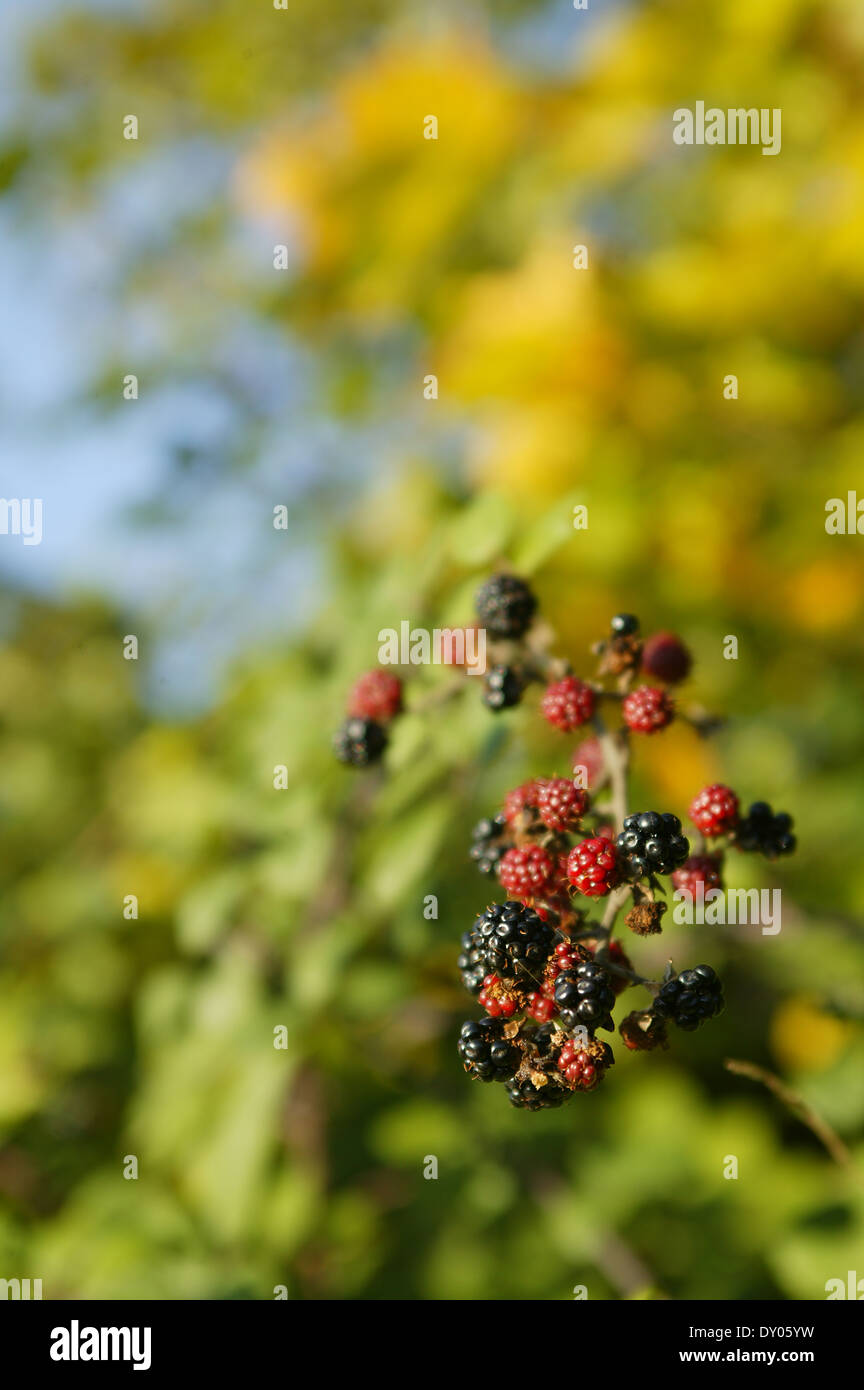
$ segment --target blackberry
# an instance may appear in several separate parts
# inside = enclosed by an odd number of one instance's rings
[[[537,599],[525,581],[512,574],[502,573],[491,577],[478,591],[475,601],[476,610],[482,624],[493,637],[517,639],[525,633],[531,624],[537,608]]]
[[[703,789],[692,801],[689,810],[690,819],[705,836],[715,836],[722,835],[734,830],[739,820],[739,801],[735,792],[724,784],[714,783]]]
[[[524,681],[516,668],[503,665],[493,667],[486,676],[482,695],[483,703],[494,712],[519,705],[524,691]]]
[[[457,967],[460,973],[463,986],[472,995],[478,995],[483,988],[484,981],[488,974],[483,955],[472,932],[468,931],[462,934],[461,943],[461,952],[457,960]]]
[[[502,1020],[498,1019],[484,1019],[479,1021],[469,1020],[462,1025],[457,1049],[466,1071],[471,1077],[485,1082],[498,1081],[507,1081],[512,1077],[520,1062],[520,1051],[504,1036]]]
[[[352,717],[345,721],[333,737],[333,746],[337,759],[344,764],[357,767],[364,767],[379,760],[388,742],[387,732],[381,724],[374,720],[360,717]]]
[[[509,900],[504,903],[492,904],[476,919],[471,934],[476,947],[482,954],[487,972],[524,983],[538,981],[555,944],[555,932],[534,910],[515,900]]]
[[[509,1101],[515,1108],[524,1108],[534,1111],[550,1108],[558,1108],[569,1099],[569,1093],[554,1081],[549,1081],[546,1085],[537,1087],[530,1079],[517,1081],[515,1077],[508,1083],[507,1092]]]
[[[690,651],[676,634],[665,631],[654,633],[644,644],[641,658],[643,671],[670,684],[676,684],[687,678],[692,666],[692,657]]]
[[[639,628],[639,620],[635,615],[624,613],[615,615],[612,619],[610,625],[612,633],[616,636],[629,636],[635,634]]]
[[[513,847],[506,852],[498,866],[498,877],[510,897],[524,900],[544,896],[555,874],[555,862],[549,853],[540,845],[533,844],[523,847]]]
[[[571,968],[562,971],[555,980],[554,999],[559,1008],[562,1024],[568,1029],[583,1025],[592,1032],[598,1027],[611,1031],[613,1027],[611,1012],[615,1002],[615,996],[607,973],[603,967],[594,960],[588,959]]]
[[[642,685],[638,687],[625,698],[622,704],[622,716],[625,723],[631,731],[650,735],[667,727],[674,717],[675,708],[674,703],[662,688]]]
[[[737,848],[746,851],[757,851],[770,859],[793,852],[797,844],[796,836],[792,832],[793,819],[785,812],[775,814],[766,802],[756,802],[751,805],[746,816],[741,819],[734,835],[734,842]]]
[[[382,723],[387,722],[403,711],[403,687],[401,679],[393,673],[380,667],[367,672],[358,678],[350,692],[347,710],[349,716],[369,719]]]
[[[626,872],[633,880],[657,873],[670,874],[687,860],[689,853],[689,842],[681,833],[681,821],[672,814],[649,811],[628,816],[623,823],[624,828],[617,838],[616,844]]]
[[[506,838],[507,822],[503,815],[498,815],[493,818],[485,818],[477,823],[472,832],[472,842],[469,854],[480,872],[486,875],[494,874],[498,863],[508,847]]]
[[[663,984],[655,999],[652,1010],[655,1017],[672,1021],[684,1031],[694,1031],[703,1022],[723,1012],[724,1002],[721,981],[711,966],[702,964],[672,977]]]

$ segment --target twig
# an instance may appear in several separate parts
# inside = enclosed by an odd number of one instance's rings
[[[858,1184],[864,1185],[864,1176],[854,1163],[851,1155],[845,1144],[825,1120],[797,1093],[783,1083],[776,1075],[753,1063],[735,1059],[725,1059],[724,1068],[731,1073],[745,1077],[763,1085],[768,1089],[811,1130],[837,1164],[848,1171]]]

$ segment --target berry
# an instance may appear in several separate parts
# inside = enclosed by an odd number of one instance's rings
[[[485,1082],[509,1080],[518,1066],[520,1059],[519,1050],[505,1038],[501,1019],[485,1019],[480,1021],[467,1021],[462,1026],[457,1048],[465,1069],[471,1077]]]
[[[517,1108],[524,1108],[534,1111],[543,1109],[560,1107],[568,1098],[567,1091],[553,1082],[548,1082],[542,1086],[538,1086],[529,1079],[518,1081],[514,1078],[508,1085],[507,1094],[511,1104]]]
[[[793,852],[797,844],[796,836],[791,832],[793,823],[791,816],[784,812],[774,814],[768,803],[758,802],[751,805],[745,818],[741,820],[734,834],[734,842],[737,848],[747,851],[758,851],[770,859]]]
[[[558,1060],[558,1068],[562,1073],[570,1090],[592,1091],[603,1078],[608,1068],[614,1061],[612,1050],[607,1043],[600,1040],[592,1040],[586,1047],[574,1039],[568,1039],[562,1046]]]
[[[512,574],[503,573],[491,577],[478,591],[475,602],[477,614],[483,626],[495,637],[516,639],[522,636],[530,626],[537,608],[537,599],[525,581]]]
[[[683,1030],[694,1031],[703,1022],[718,1015],[724,1007],[724,1002],[721,982],[712,967],[702,964],[673,976],[663,984],[655,999],[652,1011],[658,1018],[670,1020]]]
[[[507,829],[507,823],[503,814],[491,818],[485,818],[477,823],[472,832],[472,842],[469,854],[480,872],[486,875],[493,874],[499,861],[509,846],[504,837]]]
[[[483,987],[478,996],[478,1001],[490,1017],[501,1017],[508,1018],[524,1007],[525,999],[521,993],[506,984],[497,975],[491,974],[484,978]]]
[[[676,684],[682,681],[688,676],[692,666],[692,657],[690,651],[676,634],[666,631],[661,631],[648,638],[642,648],[642,670],[647,674],[671,684]]]
[[[541,820],[546,827],[552,830],[564,832],[574,827],[589,807],[589,797],[586,791],[578,787],[570,780],[566,778],[557,777],[545,780],[539,788],[537,804]]]
[[[717,783],[704,788],[691,803],[689,810],[690,819],[702,833],[708,836],[722,835],[732,830],[737,826],[739,818],[739,802],[736,793],[725,785]]]
[[[531,779],[508,792],[505,797],[503,814],[507,822],[511,825],[516,820],[522,812],[529,808],[537,809],[539,794],[542,784],[542,779]]]
[[[628,816],[623,823],[624,828],[617,838],[616,845],[626,873],[632,880],[658,873],[668,874],[683,865],[689,855],[689,842],[681,833],[681,821],[672,814],[649,811]]]
[[[555,934],[552,928],[540,918],[535,911],[518,901],[509,900],[504,903],[492,904],[476,919],[471,934],[473,944],[480,951],[488,973],[493,973],[520,983],[540,980],[544,966],[554,947]]]
[[[561,1021],[566,1028],[574,1028],[581,1025],[592,1030],[598,1027],[612,1030],[611,1012],[615,1002],[615,996],[606,970],[597,962],[589,958],[581,961],[575,966],[561,971],[554,984],[554,1000],[560,1011]]]
[[[563,732],[568,732],[588,722],[593,714],[595,706],[595,694],[592,688],[575,676],[567,676],[562,679],[549,685],[542,698],[541,711],[545,719]]]
[[[716,857],[707,855],[691,855],[681,867],[673,872],[671,878],[675,890],[685,891],[694,897],[698,895],[700,883],[705,893],[722,887],[719,869],[719,861]]]
[[[587,787],[595,790],[605,771],[605,761],[602,746],[598,738],[588,737],[578,744],[573,754],[571,766],[575,775],[582,768]]]
[[[457,964],[463,985],[470,994],[478,995],[482,989],[488,973],[486,967],[484,955],[471,931],[462,934],[461,942],[462,950],[457,960]]]
[[[523,899],[541,896],[553,877],[555,869],[554,861],[544,848],[538,845],[530,845],[523,848],[510,848],[504,855],[498,864],[498,875],[503,886],[511,897]]]
[[[622,967],[627,970],[632,970],[632,963],[619,942],[613,939],[608,945],[604,959],[610,964]],[[616,997],[630,986],[630,982],[624,977],[610,972],[610,984]],[[596,939],[587,939],[581,943],[590,953],[592,957],[595,956],[599,943]]]
[[[526,1011],[530,1017],[543,1024],[554,1018],[558,1011],[553,999],[547,996],[546,992],[534,991],[528,997]]]
[[[610,625],[612,633],[616,636],[629,636],[635,634],[639,628],[639,621],[637,617],[631,614],[621,613],[613,617]]]
[[[499,664],[491,669],[485,679],[482,698],[485,705],[495,712],[518,705],[524,691],[524,684],[520,674],[515,668]]]
[[[674,717],[674,704],[664,690],[658,687],[640,686],[625,698],[622,704],[622,716],[630,731],[650,734],[657,732],[668,726]]]
[[[599,897],[607,895],[619,880],[619,862],[615,844],[600,835],[585,840],[571,850],[567,863],[567,873],[569,881],[579,892],[588,897]]]
[[[347,708],[349,716],[385,723],[400,713],[403,707],[403,688],[401,679],[392,673],[381,668],[377,668],[360,676],[352,688]]]
[[[388,742],[387,734],[383,726],[374,720],[362,718],[351,718],[345,721],[333,737],[333,746],[337,759],[344,764],[357,767],[366,766],[379,760]]]

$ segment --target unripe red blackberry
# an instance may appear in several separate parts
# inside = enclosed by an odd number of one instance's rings
[[[735,829],[739,819],[739,801],[734,791],[727,786],[717,783],[704,788],[693,800],[689,809],[689,816],[694,825],[707,836],[716,836],[725,834]]]
[[[684,971],[664,982],[654,1001],[652,1011],[658,1018],[671,1020],[684,1031],[693,1031],[705,1021],[716,1016],[723,1010],[724,1002],[721,982],[712,967],[703,964]]]
[[[527,1001],[523,993],[507,982],[503,981],[497,975],[491,974],[484,978],[483,987],[478,996],[478,1002],[490,1017],[510,1018],[525,1007]]]
[[[722,887],[719,869],[719,861],[716,857],[708,855],[691,855],[681,867],[672,873],[671,878],[674,889],[687,892],[695,898],[699,892],[700,883],[705,893]]]
[[[554,999],[560,1012],[561,1020],[566,1028],[573,1028],[582,1025],[592,1032],[599,1027],[609,1030],[613,1028],[611,1014],[615,1001],[608,974],[595,960],[580,961],[575,967],[562,971],[555,980]]]
[[[537,803],[540,817],[546,827],[552,830],[563,832],[573,829],[588,809],[590,804],[588,793],[574,784],[570,779],[556,777],[544,780],[539,790]]]
[[[615,1062],[611,1047],[600,1039],[592,1039],[586,1046],[574,1039],[568,1039],[563,1043],[558,1060],[558,1068],[570,1090],[592,1091],[604,1077],[610,1065]]]
[[[689,855],[689,842],[681,833],[681,821],[673,814],[650,811],[631,815],[625,818],[622,831],[617,838],[617,847],[623,870],[630,879],[637,879],[657,873],[668,874],[683,864]]]
[[[513,574],[503,573],[491,577],[478,591],[475,602],[476,610],[481,623],[493,637],[516,639],[524,635],[533,620],[537,607],[537,599],[526,582]]]
[[[606,896],[619,881],[620,871],[617,849],[613,842],[601,836],[596,836],[585,840],[571,851],[567,863],[567,872],[570,883],[583,895],[589,897]]]
[[[540,1023],[545,1024],[556,1016],[558,1011],[553,999],[547,996],[546,992],[534,991],[528,996],[526,1008],[527,1014]]]
[[[542,896],[553,877],[555,870],[555,864],[551,856],[540,845],[530,845],[519,848],[511,848],[503,856],[498,865],[498,877],[509,896],[521,900]]]
[[[400,713],[403,707],[403,686],[400,677],[382,668],[376,668],[360,676],[352,687],[347,708],[349,716],[386,723]]]
[[[680,683],[688,676],[692,666],[692,655],[681,639],[676,634],[666,631],[661,631],[648,638],[643,645],[641,662],[643,671],[647,674],[671,684]]]
[[[485,705],[494,712],[519,705],[524,691],[524,681],[518,670],[509,666],[499,665],[493,667],[485,678],[482,698]]]
[[[588,722],[593,715],[596,701],[595,693],[591,687],[577,677],[571,675],[549,685],[542,698],[541,711],[545,719],[563,732],[568,732]]]
[[[471,936],[486,965],[486,971],[534,988],[542,977],[544,967],[555,945],[555,932],[535,911],[518,901],[509,900],[504,903],[491,904],[475,921]]]
[[[479,1021],[468,1021],[462,1025],[457,1049],[466,1071],[471,1077],[485,1082],[510,1080],[519,1065],[520,1057],[519,1050],[504,1036],[502,1019],[484,1019]]]
[[[622,716],[626,725],[631,731],[647,734],[653,734],[667,727],[674,717],[675,705],[665,691],[658,687],[639,686],[626,697],[622,703]]]
[[[503,814],[508,824],[513,824],[522,812],[530,808],[537,809],[539,793],[542,786],[543,779],[533,778],[523,783],[507,792],[504,802]]]
[[[337,759],[348,766],[365,767],[379,760],[387,745],[388,740],[386,731],[383,726],[373,720],[361,718],[350,718],[344,722],[333,736],[333,746]]]

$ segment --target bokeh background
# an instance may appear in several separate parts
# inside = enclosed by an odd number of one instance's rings
[[[0,121],[2,495],[44,498],[44,543],[0,536],[0,996],[0,1277],[42,1277],[45,1298],[271,1298],[277,1284],[299,1299],[568,1299],[581,1283],[593,1298],[812,1299],[864,1260],[862,1187],[776,1099],[722,1067],[728,1055],[766,1066],[799,1091],[847,1143],[861,1170],[864,1117],[861,638],[864,580],[860,537],[825,534],[825,500],[863,489],[864,11],[842,0],[592,3],[335,1],[37,3],[4,5]],[[379,627],[466,621],[477,583],[503,561],[529,576],[576,665],[621,608],[684,634],[698,659],[689,695],[731,718],[710,746],[683,726],[639,745],[633,800],[678,811],[713,777],[794,814],[801,851],[779,867],[737,859],[734,885],[783,887],[783,932],[679,926],[632,951],[643,968],[710,960],[727,982],[726,1015],[658,1056],[623,1055],[601,1090],[557,1112],[525,1114],[462,1075],[453,1044],[466,1007],[454,970],[459,935],[491,894],[465,858],[471,825],[525,775],[567,771],[572,746],[525,707],[493,719],[474,690],[442,712],[400,720],[383,775],[347,773],[328,748],[350,681],[375,662]],[[671,111],[695,104],[782,108],[782,153],[672,145]],[[416,700],[448,677],[428,669],[417,678]],[[127,633],[141,637],[139,662],[121,659]],[[576,243],[590,246],[588,271],[570,267]],[[121,398],[127,372],[140,377],[139,400]],[[574,504],[589,507],[589,529],[572,530]],[[121,138],[125,115],[138,115],[139,141]],[[438,142],[421,139],[426,115],[439,118]],[[722,659],[726,634],[739,637],[739,660]],[[126,1154],[139,1157],[139,1180],[122,1179]],[[273,790],[274,765],[288,766],[289,789]],[[288,247],[288,269],[273,270],[273,245]],[[740,380],[738,401],[722,398],[727,373]],[[123,919],[125,895],[138,895],[139,919]]]

